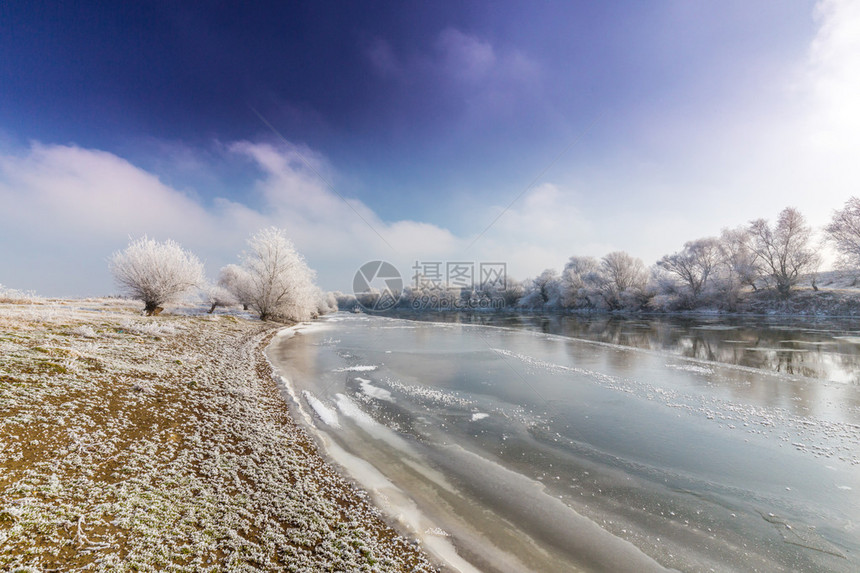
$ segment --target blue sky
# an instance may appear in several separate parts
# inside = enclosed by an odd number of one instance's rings
[[[551,266],[560,269],[569,256],[625,250],[649,263],[691,241],[795,205],[817,226],[860,187],[856,157],[860,142],[860,15],[854,3],[837,0],[783,3],[751,0],[732,2],[515,3],[511,2],[269,3],[187,7],[166,3],[3,3],[0,14],[0,284],[50,295],[99,295],[115,291],[104,260],[133,236],[173,238],[200,255],[213,278],[221,265],[234,261],[248,234],[263,225],[282,225],[317,272],[322,288],[348,290],[355,270],[368,259],[390,259],[406,274],[415,260],[506,261],[511,276],[530,277]],[[276,136],[253,111],[257,111],[279,132]]]

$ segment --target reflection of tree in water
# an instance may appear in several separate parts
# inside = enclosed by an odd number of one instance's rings
[[[860,386],[860,354],[856,353],[856,348],[854,348],[854,353],[839,353],[834,355],[834,359],[845,372],[849,373],[849,377],[844,380],[854,386]]]
[[[790,375],[860,384],[860,337],[856,322],[834,319],[818,320],[782,319],[778,320],[754,317],[709,319],[705,318],[670,317],[642,318],[600,314],[591,316],[472,313],[424,313],[405,317],[441,321],[518,327],[573,338],[592,340],[616,345],[660,351],[688,358],[743,366]],[[849,340],[837,339],[845,335]]]
[[[577,339],[597,341],[627,347],[641,348],[681,357],[747,367],[751,369],[719,370],[712,375],[689,374],[688,383],[723,389],[729,400],[778,407],[799,416],[815,415],[835,407],[849,419],[860,423],[860,392],[839,393],[842,384],[825,384],[829,381],[851,384],[855,388],[860,387],[860,336],[856,323],[833,321],[787,323],[750,318],[714,320],[664,317],[649,319],[611,316],[509,315],[482,313],[425,313],[421,315],[403,315],[407,318],[512,327]],[[620,349],[616,351],[595,351],[594,356],[616,372],[638,372],[640,356]],[[572,344],[565,347],[573,360],[582,359],[582,345]],[[787,381],[784,377],[762,375],[761,371],[797,377],[797,381]],[[600,363],[588,366],[601,369]]]

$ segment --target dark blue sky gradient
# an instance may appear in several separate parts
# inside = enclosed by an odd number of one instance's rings
[[[339,191],[363,200],[385,219],[418,218],[463,232],[468,224],[451,211],[456,201],[508,203],[569,143],[579,141],[552,170],[553,179],[562,183],[642,140],[643,120],[671,109],[680,117],[722,113],[735,100],[750,98],[758,70],[770,63],[800,58],[815,30],[810,2],[735,1],[725,2],[412,2],[204,3],[184,6],[173,2],[7,2],[0,5],[0,134],[21,142],[71,143],[111,151],[148,169],[157,166],[164,181],[203,194],[243,197],[250,177],[240,165],[218,165],[217,142],[275,139],[248,107],[257,108],[290,141],[320,152],[335,166]],[[443,38],[447,29],[492,46],[497,66],[478,78],[460,76],[460,61],[447,59]],[[174,145],[215,157],[211,181],[176,165]]]

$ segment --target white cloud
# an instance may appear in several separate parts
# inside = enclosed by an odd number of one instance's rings
[[[486,222],[480,222],[486,227],[476,231],[475,236],[484,231],[468,251],[473,259],[507,262],[509,274],[521,279],[535,275],[549,267],[560,269],[568,258],[574,254],[599,256],[622,247],[614,245],[612,234],[603,232],[593,218],[585,214],[580,207],[584,195],[580,191],[547,183],[532,188],[506,210],[502,206],[491,209]],[[490,228],[485,226],[495,219]]]
[[[208,222],[202,207],[191,199],[161,183],[158,178],[109,153],[70,146],[47,146],[35,143],[24,156],[0,156],[0,197],[4,206],[3,215],[5,224],[12,226],[46,226],[44,230],[61,231],[70,235],[88,233],[103,237],[118,233],[157,233],[184,228],[187,235],[191,236],[204,232],[203,228]]]
[[[822,25],[811,47],[805,86],[801,91],[808,96],[807,111],[799,128],[802,155],[798,167],[803,170],[804,178],[821,200],[820,192],[841,202],[851,195],[860,193],[860,162],[856,159],[860,145],[860,4],[854,1],[824,0],[817,6],[816,13]],[[834,208],[842,205],[829,205]]]
[[[158,177],[111,153],[71,146],[33,144],[28,150],[0,156],[0,243],[0,283],[39,291],[49,295],[78,294],[103,294],[112,290],[105,263],[106,256],[125,245],[129,236],[147,235],[159,239],[173,238],[206,259],[208,273],[213,277],[221,265],[233,261],[250,233],[266,225],[282,226],[319,274],[324,287],[347,288],[354,270],[366,260],[381,258],[395,261],[406,270],[416,257],[437,257],[455,250],[459,240],[445,229],[418,221],[383,222],[369,207],[354,199],[345,200],[327,186],[315,172],[330,172],[323,159],[310,151],[242,141],[227,146],[230,153],[252,159],[262,173],[253,187],[259,197],[248,197],[263,205],[258,209],[220,197],[209,205],[160,181]],[[313,163],[314,171],[306,167],[299,154]],[[380,236],[395,248],[388,247]]]
[[[823,0],[816,8],[816,15],[821,23],[817,36],[811,45],[809,67],[809,81],[816,113],[815,118],[823,130],[835,130],[841,135],[850,135],[860,139],[860,105],[857,98],[860,93],[860,4],[854,1],[836,0]],[[822,133],[821,139],[826,141],[831,134]]]
[[[368,260],[389,259],[408,277],[415,261],[503,261],[522,278],[547,266],[559,266],[577,247],[587,244],[590,227],[574,208],[575,196],[549,184],[532,189],[469,250],[465,248],[477,234],[460,238],[444,228],[417,220],[382,221],[370,207],[352,198],[343,199],[316,174],[332,175],[324,159],[306,149],[243,141],[227,145],[228,153],[249,159],[261,170],[248,201],[262,205],[257,209],[221,197],[205,206],[199,199],[164,184],[158,177],[111,153],[77,147],[35,144],[16,154],[0,155],[0,202],[7,207],[0,212],[0,245],[6,250],[0,283],[36,290],[48,295],[101,294],[113,291],[104,259],[127,243],[128,237],[146,235],[159,239],[173,238],[205,259],[209,276],[214,276],[221,265],[234,261],[249,233],[268,225],[282,226],[318,273],[325,288],[349,288],[354,270]],[[312,162],[312,171],[301,158]]]
[[[465,105],[465,111],[468,117],[479,120],[509,115],[518,109],[525,113],[531,111],[524,108],[539,99],[541,91],[540,65],[525,54],[515,49],[498,49],[489,41],[453,28],[445,28],[439,35],[435,44],[437,58],[432,65],[437,67],[453,93],[459,93]]]
[[[815,11],[820,26],[803,59],[779,62],[760,70],[760,88],[716,111],[701,102],[692,102],[683,114],[669,108],[630,111],[639,122],[627,126],[627,139],[595,164],[579,169],[565,184],[540,185],[514,204],[475,247],[505,254],[514,267],[533,275],[544,266],[560,267],[571,254],[601,255],[612,250],[625,250],[651,264],[662,255],[677,250],[688,240],[718,234],[721,228],[738,226],[758,217],[773,219],[787,205],[797,206],[817,229],[828,221],[832,210],[840,207],[851,195],[860,195],[860,72],[860,4],[850,0],[823,0]],[[575,154],[570,153],[560,161],[554,172]]]
[[[487,78],[496,66],[497,58],[493,46],[488,42],[473,36],[465,34],[454,28],[447,28],[440,33],[436,43],[436,48],[442,56],[442,63],[448,75],[460,81],[471,83],[477,83]]]
[[[523,196],[467,251],[481,227],[461,236],[420,220],[383,221],[368,205],[347,196],[346,201],[324,183],[316,172],[336,184],[338,171],[312,150],[245,141],[224,145],[226,155],[252,162],[259,174],[242,203],[221,198],[209,202],[165,184],[158,176],[108,152],[71,146],[34,144],[21,151],[6,143],[0,159],[0,283],[45,294],[102,294],[112,290],[104,258],[127,242],[128,235],[173,238],[202,256],[212,276],[222,264],[234,261],[248,234],[265,225],[283,226],[328,288],[349,288],[353,271],[366,260],[391,259],[406,276],[416,260],[506,261],[511,274],[524,278],[550,266],[560,268],[570,255],[626,250],[650,263],[687,241],[760,216],[773,218],[784,205],[797,205],[816,226],[825,223],[831,211],[860,189],[860,7],[851,1],[825,0],[817,11],[821,25],[805,60],[795,63],[794,75],[763,79],[784,84],[780,101],[756,101],[756,94],[724,113],[695,122],[673,120],[670,110],[653,122],[639,125],[621,152],[601,158],[600,164],[578,174],[575,182],[538,185]],[[439,35],[435,63],[471,92],[474,102],[487,102],[516,78],[538,77],[538,68],[523,55],[499,49],[487,41],[450,28]],[[480,222],[487,225],[512,198],[505,197]]]
[[[401,66],[393,50],[388,42],[380,38],[376,38],[364,52],[373,69],[376,73],[383,77],[389,77],[401,74]]]
[[[372,72],[383,78],[401,80],[401,87],[408,88],[400,94],[424,107],[426,103],[423,98],[429,93],[461,114],[456,121],[457,125],[471,127],[476,123],[511,116],[517,112],[525,114],[545,105],[539,101],[543,96],[541,67],[537,61],[515,47],[495,44],[486,38],[448,26],[439,32],[432,44],[411,53],[397,53],[385,39],[375,38],[363,52]]]
[[[762,216],[774,217],[777,209],[790,204],[798,206],[814,225],[825,225],[833,209],[838,208],[852,195],[860,194],[860,164],[857,160],[857,152],[860,147],[860,5],[855,1],[824,0],[816,6],[815,15],[820,25],[808,51],[806,60],[798,63],[797,71],[788,84],[786,101],[776,106],[774,112],[765,115],[766,121],[756,127],[761,133],[750,138],[755,151],[741,169],[743,191],[749,196],[761,193],[772,202],[781,201]]]
[[[592,242],[615,245],[649,262],[682,246],[685,241],[718,233],[722,227],[734,227],[760,217],[772,219],[786,206],[797,206],[815,228],[826,224],[833,209],[839,208],[849,196],[860,194],[860,161],[856,161],[860,140],[860,7],[854,1],[825,0],[816,9],[819,26],[806,51],[798,58],[795,51],[781,59],[761,59],[751,63],[758,78],[755,84],[738,86],[737,97],[717,102],[708,98],[685,102],[682,111],[671,105],[623,109],[624,118],[615,125],[615,149],[575,173],[577,188],[583,189],[579,203],[581,215],[593,223]],[[686,94],[684,86],[677,86],[669,100]],[[709,78],[716,84],[725,78]]]
[[[461,241],[446,229],[423,222],[406,220],[391,222],[382,221],[368,206],[354,199],[343,197],[325,183],[304,162],[301,157],[310,160],[304,151],[299,154],[296,149],[280,149],[264,143],[241,142],[233,145],[232,149],[254,159],[264,171],[264,176],[256,184],[258,190],[266,199],[266,216],[275,224],[284,227],[302,252],[317,266],[321,276],[334,288],[344,288],[349,285],[354,271],[367,260],[383,259],[393,261],[404,273],[418,256],[436,258],[455,251]]]

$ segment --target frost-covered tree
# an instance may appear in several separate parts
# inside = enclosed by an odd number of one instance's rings
[[[623,291],[634,288],[641,288],[647,280],[647,274],[641,260],[632,256],[625,252],[621,251],[606,254],[601,261],[601,271],[607,276],[618,291]]]
[[[734,229],[724,229],[721,234],[720,239],[723,263],[719,273],[724,287],[728,286],[734,289],[738,289],[742,286],[750,286],[753,290],[757,290],[757,282],[762,278],[763,272],[761,262],[752,248],[752,236],[748,228],[740,227]]]
[[[238,303],[243,305],[244,310],[248,310],[250,302],[250,295],[252,288],[252,282],[249,273],[241,266],[234,264],[229,264],[222,268],[219,275],[218,285],[231,293]]]
[[[561,276],[561,283],[562,305],[567,308],[580,308],[594,306],[590,297],[593,294],[593,285],[590,280],[599,270],[600,264],[594,257],[584,256],[572,256],[566,264]]]
[[[843,208],[834,212],[830,223],[824,227],[826,239],[833,244],[843,258],[843,264],[855,268],[860,268],[860,198],[852,197],[845,203]]]
[[[787,298],[802,274],[816,272],[821,259],[811,245],[812,231],[801,214],[796,208],[787,207],[779,214],[776,225],[772,226],[764,219],[755,220],[750,223],[749,230],[751,237],[751,248],[769,276],[774,282],[781,297]]]
[[[332,294],[336,301],[336,310],[345,311],[353,311],[358,304],[355,295],[351,293],[344,293],[340,291],[334,291]]]
[[[524,287],[522,282],[511,276],[507,276],[503,282],[495,282],[482,285],[482,293],[488,300],[493,301],[494,308],[514,308],[519,302],[524,295]]]
[[[555,309],[561,307],[561,282],[557,271],[553,269],[546,269],[537,277],[526,282],[524,286],[524,293],[522,297],[519,301],[519,306],[525,308],[534,310],[545,309]]]
[[[642,304],[642,299],[648,279],[648,274],[641,260],[621,251],[617,251],[605,255],[600,262],[600,269],[595,273],[591,273],[588,279],[594,286],[606,305],[611,310],[618,310],[624,308],[636,308]]]
[[[685,243],[684,247],[681,251],[665,256],[657,262],[657,265],[676,277],[690,293],[690,303],[694,304],[708,285],[708,280],[717,269],[722,259],[722,251],[719,241],[715,238],[705,238]]]
[[[671,274],[657,264],[650,268],[650,275],[647,288],[654,293],[647,304],[649,308],[660,311],[672,311],[679,310],[683,307],[689,307],[689,298],[683,290],[683,285],[680,284],[676,276]]]
[[[259,231],[248,240],[248,250],[242,254],[242,268],[248,276],[248,286],[247,299],[251,307],[259,313],[262,320],[277,318],[291,320],[305,320],[311,317],[317,308],[316,288],[313,282],[314,274],[297,251],[282,229],[271,227]]]
[[[127,295],[144,302],[146,314],[157,314],[162,306],[175,301],[204,282],[203,266],[195,255],[184,249],[177,243],[171,240],[162,243],[145,236],[131,242],[125,250],[114,253],[109,261],[110,269],[116,282]]]
[[[322,315],[338,311],[338,302],[335,293],[323,291],[317,287],[315,295],[316,299],[316,312],[318,315]]]
[[[215,309],[219,306],[225,307],[234,305],[238,303],[238,299],[228,289],[216,284],[207,284],[201,289],[205,301],[210,305],[209,314],[213,313]]]

